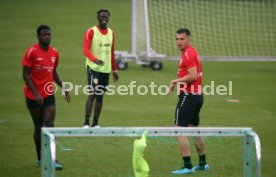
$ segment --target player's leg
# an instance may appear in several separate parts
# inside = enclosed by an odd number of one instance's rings
[[[204,138],[202,137],[194,137],[194,143],[196,147],[196,149],[199,155],[201,155],[206,154],[206,150],[205,147],[206,147]]]
[[[192,138],[194,139],[194,143],[199,157],[199,164],[197,164],[201,166],[206,165],[206,156],[205,158],[206,154],[205,156],[206,152],[206,147],[204,138],[200,136]],[[188,126],[193,127],[197,127],[199,126],[191,125],[191,124]]]
[[[90,119],[91,113],[93,109],[93,105],[96,97],[95,92],[95,87],[98,83],[98,73],[94,71],[88,66],[87,67],[87,80],[89,87],[89,92],[88,90],[89,95],[86,102],[85,109],[85,114],[84,127],[89,127],[90,121]]]
[[[193,168],[196,170],[206,170],[210,167],[206,167],[208,166],[206,161],[206,146],[204,138],[200,136],[196,137],[194,137],[194,142],[198,155],[199,161],[198,165]],[[199,126],[190,125],[190,127],[197,127]],[[206,164],[207,166],[205,166]]]
[[[100,73],[98,74],[99,80],[99,82],[97,86],[96,87],[96,97],[94,109],[94,115],[93,120],[92,127],[98,126],[98,124],[101,112],[102,111],[103,101],[104,94],[109,83],[109,74],[107,73]]]
[[[103,95],[97,95],[96,98],[94,109],[94,115],[93,120],[92,127],[94,127],[98,125],[99,118],[101,113],[103,102]]]
[[[89,126],[90,122],[90,119],[91,113],[93,109],[93,104],[96,97],[94,94],[93,95],[89,95],[86,102],[85,111],[85,115],[84,126]]]
[[[194,143],[196,147],[198,153],[199,163],[193,168],[196,170],[205,170],[209,169],[209,166],[207,165],[206,158],[206,147],[204,138],[199,136],[200,137],[194,137]],[[191,121],[189,126],[192,127],[198,127],[200,123],[200,116],[199,116],[201,108],[203,104],[203,95],[193,95],[192,98],[192,104],[194,108],[196,108],[195,112],[194,113],[193,118]]]
[[[43,119],[43,123],[45,127],[54,127],[54,123],[56,111],[55,100],[55,96],[53,95],[50,96],[44,99],[42,114]]]
[[[206,148],[205,142],[203,137],[195,137],[194,140],[195,144],[198,154],[199,161],[198,165],[193,169],[198,170],[205,170],[209,169],[209,168],[206,161],[206,153],[205,146]]]
[[[176,138],[179,143],[180,147],[180,151],[184,164],[182,168],[178,170],[172,171],[172,173],[177,174],[189,174],[194,173],[194,171],[192,167],[192,164],[190,152],[190,147],[188,138],[185,136],[181,136]],[[187,109],[190,107],[187,104],[189,103],[188,96],[181,93],[180,97],[179,95],[179,100],[176,108],[175,115],[175,126],[186,127],[189,125],[190,120],[189,111],[191,110]]]
[[[38,163],[41,159],[41,128],[43,125],[41,113],[41,111],[40,107],[35,107],[37,108],[29,109],[29,113],[30,112],[33,122],[35,128],[33,136],[35,144],[37,157]]]
[[[184,162],[184,168],[186,168],[191,169],[192,167],[191,157],[190,152],[190,146],[188,138],[185,136],[181,136],[177,137],[177,139],[179,143],[180,147],[180,152]]]
[[[205,141],[203,137],[194,137],[194,143],[196,147],[198,154],[198,160],[199,158],[198,166],[197,164],[194,168],[194,170],[198,171],[196,170],[208,170],[209,168],[209,167],[206,161],[206,146]]]
[[[35,145],[37,157],[38,163],[40,162],[41,156],[41,128],[43,125],[42,115],[40,106],[36,104],[37,103],[33,100],[27,99],[26,97],[26,101],[27,107],[29,111],[32,118],[32,119],[34,126],[34,132],[33,137]]]
[[[54,123],[56,111],[56,107],[54,106],[45,106],[43,109],[43,123],[45,127],[54,127]]]
[[[43,123],[45,127],[54,127],[54,124],[56,112],[55,99],[54,95],[52,95],[45,99],[44,100],[43,109],[42,111]],[[63,168],[63,166],[57,162],[55,164],[55,169],[58,170],[62,170]]]

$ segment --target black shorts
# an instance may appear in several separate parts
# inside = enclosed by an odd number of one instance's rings
[[[38,105],[35,100],[29,99],[30,98],[25,98],[27,108],[29,109],[33,109],[39,107],[55,106],[55,97],[54,95],[50,95],[49,97],[43,99],[43,103],[42,105]]]
[[[102,73],[92,70],[88,65],[87,67],[88,84],[90,87],[90,93],[95,93],[97,95],[103,95],[106,90],[107,90],[106,87],[108,86],[109,82],[109,73]]]
[[[179,99],[178,103],[176,107],[175,116],[175,125],[177,125],[182,127],[186,127],[190,124],[196,126],[198,126],[200,121],[200,119],[199,115],[201,107],[202,107],[204,98],[203,99],[203,94],[198,95],[188,94],[188,95],[183,92],[181,92],[180,96],[179,94]]]

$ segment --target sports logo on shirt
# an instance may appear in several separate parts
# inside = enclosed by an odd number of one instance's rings
[[[51,57],[52,62],[55,63],[56,58],[55,57]]]
[[[94,84],[96,84],[97,86],[98,82],[98,78],[94,78],[93,80]]]
[[[42,71],[43,70],[43,66],[39,65],[35,65],[34,68],[35,71]]]
[[[112,45],[108,43],[100,43],[99,46],[102,47],[110,47]]]

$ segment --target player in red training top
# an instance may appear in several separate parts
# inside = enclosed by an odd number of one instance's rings
[[[55,114],[56,112],[54,90],[55,92],[54,80],[62,88],[62,82],[58,74],[56,69],[58,65],[59,58],[58,51],[54,48],[50,46],[51,38],[51,29],[46,25],[40,25],[37,29],[37,33],[38,43],[33,45],[32,47],[27,50],[22,61],[23,67],[23,78],[25,82],[24,88],[24,92],[27,108],[28,108],[33,121],[35,127],[34,134],[34,139],[36,148],[38,163],[40,166],[41,154],[41,127],[54,127]],[[70,95],[68,91],[65,91],[65,99],[69,104],[70,100]],[[61,170],[63,166],[56,162],[55,166],[57,170]]]
[[[169,87],[168,94],[172,91],[176,84],[180,91],[179,96],[179,100],[176,107],[175,116],[175,127],[198,127],[200,118],[199,117],[200,110],[203,104],[202,83],[202,69],[200,60],[198,55],[196,51],[190,44],[190,31],[185,28],[180,28],[176,33],[176,42],[182,54],[178,67],[178,78],[170,81]],[[195,172],[195,170],[207,170],[209,167],[206,162],[205,151],[205,143],[203,137],[195,137],[195,143],[199,157],[199,164],[194,167],[192,165],[190,153],[189,141],[187,137],[181,136],[183,137],[176,137],[180,145],[180,151],[185,165],[181,169],[171,172],[177,174],[190,174]]]
[[[94,105],[94,112],[93,123],[90,125],[93,127],[98,127],[98,121],[101,113],[103,101],[103,96],[109,83],[109,75],[112,71],[114,81],[118,81],[119,77],[117,73],[117,68],[115,60],[114,47],[114,33],[111,29],[107,27],[110,15],[109,11],[105,9],[102,9],[97,12],[98,25],[90,28],[86,32],[84,38],[84,54],[86,57],[86,64],[88,80],[89,89],[89,93],[90,93],[86,102],[85,113],[84,127],[89,127],[91,113],[93,109],[93,103]]]

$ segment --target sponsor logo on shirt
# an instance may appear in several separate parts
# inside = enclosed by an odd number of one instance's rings
[[[108,43],[104,43],[106,44],[99,44],[100,47],[110,47],[112,45]]]
[[[43,66],[43,69],[47,70],[49,72],[53,72],[54,68],[55,67],[49,66]]]
[[[43,67],[44,66],[38,65],[37,64],[34,68],[34,70],[38,71],[42,71]]]
[[[96,78],[93,79],[94,84],[98,85],[96,84],[98,84],[98,79]]]
[[[51,59],[54,65],[56,58],[55,57],[51,57]]]

